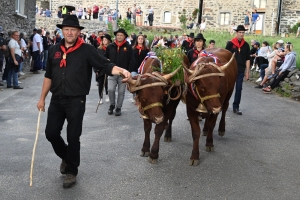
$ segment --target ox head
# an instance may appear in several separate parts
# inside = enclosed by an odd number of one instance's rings
[[[152,122],[156,124],[163,122],[164,118],[163,108],[166,104],[168,96],[167,90],[170,87],[169,80],[178,72],[179,68],[172,73],[165,75],[161,76],[157,73],[154,73],[149,76],[150,74],[140,75],[133,79],[130,79],[127,81],[130,92],[136,92],[136,99],[139,109],[139,111],[144,119],[148,119]]]
[[[230,59],[225,65],[219,66],[212,62],[207,63],[203,62],[198,63],[194,70],[191,70],[185,67],[184,68],[186,72],[189,76],[189,84],[194,84],[194,90],[200,102],[199,103],[205,106],[208,112],[209,113],[216,114],[220,112],[222,108],[222,103],[220,102],[220,98],[222,93],[221,88],[221,78],[225,75],[224,71],[230,66],[234,58],[234,53]]]

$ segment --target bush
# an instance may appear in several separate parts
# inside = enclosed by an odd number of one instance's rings
[[[297,24],[296,24],[291,28],[289,30],[290,33],[295,33],[296,35],[297,31],[297,30],[300,25],[299,21]]]

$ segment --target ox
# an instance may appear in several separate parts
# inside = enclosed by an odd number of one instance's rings
[[[152,68],[160,68],[160,64],[159,60],[152,58],[148,58],[146,62],[144,67],[143,74],[128,80],[128,90],[131,92],[136,92],[136,98],[140,114],[143,119],[144,123],[144,128],[145,136],[143,146],[141,150],[141,157],[149,157],[149,162],[153,164],[157,163],[157,160],[159,156],[159,145],[160,139],[166,127],[164,139],[165,142],[170,142],[172,137],[172,122],[176,114],[176,109],[179,103],[181,95],[181,84],[175,85],[171,83],[170,79],[178,72],[179,68],[173,72],[166,75],[162,75],[157,72],[153,72]],[[156,123],[155,130],[155,137],[150,153],[150,134],[152,127],[152,123]],[[189,63],[187,57],[184,55],[185,63]]]
[[[225,135],[225,116],[229,105],[229,101],[233,91],[237,75],[237,65],[233,54],[225,49],[215,48],[212,49],[206,49],[206,52],[210,52],[218,58],[219,64],[215,64],[213,57],[200,57],[188,68],[184,67],[186,76],[185,81],[188,86],[188,89],[186,95],[186,102],[187,114],[191,125],[193,141],[193,148],[190,160],[190,165],[199,165],[199,151],[200,129],[198,118],[199,112],[203,114],[206,119],[203,130],[204,135],[207,135],[206,142],[206,151],[214,151],[213,138],[213,130],[215,126],[218,115],[222,110],[222,114],[218,129],[220,137]]]

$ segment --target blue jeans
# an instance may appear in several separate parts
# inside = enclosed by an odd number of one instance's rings
[[[34,61],[34,63],[33,70],[35,71],[40,70],[42,66],[40,66],[41,62],[41,53],[40,55],[39,51],[34,51],[32,57]]]
[[[48,58],[48,50],[44,50],[43,52],[44,56],[43,63],[43,69],[47,68],[46,67],[47,62]]]
[[[241,100],[242,88],[243,80],[244,76],[244,72],[239,72],[237,76],[237,78],[235,88],[235,93],[233,105],[233,109],[239,109],[239,105]]]
[[[7,82],[7,86],[13,86],[18,86],[18,72],[16,72],[16,70],[12,68],[11,67],[8,71]],[[11,80],[12,76],[13,78],[13,85],[12,85]]]
[[[262,64],[260,67],[260,77],[263,79],[265,76],[265,70],[268,66],[268,64]]]

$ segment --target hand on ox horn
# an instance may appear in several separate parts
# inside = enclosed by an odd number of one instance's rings
[[[122,78],[123,78],[122,82],[127,82],[129,78],[130,80],[131,76],[131,73],[129,71],[125,70],[123,70],[123,71],[119,73]]]

